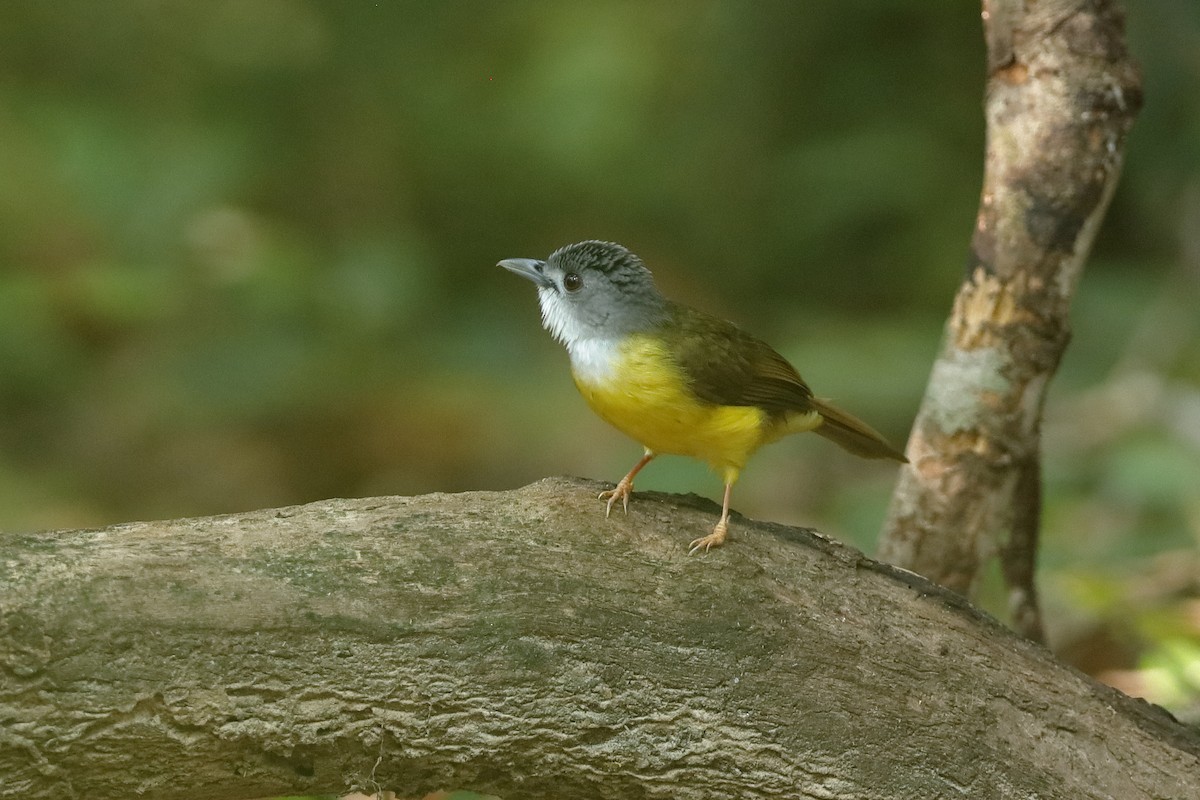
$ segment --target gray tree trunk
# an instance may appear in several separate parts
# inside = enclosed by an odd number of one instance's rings
[[[947,325],[945,338],[907,448],[910,464],[902,469],[881,540],[880,558],[916,571],[948,587],[970,594],[984,562],[999,553],[1016,627],[1035,639],[1042,636],[1033,577],[1040,516],[1040,426],[1046,391],[1069,339],[1069,304],[1119,176],[1127,134],[1141,105],[1140,75],[1124,44],[1123,16],[1113,0],[1042,0],[983,0],[984,26],[988,48],[987,133],[984,185],[972,239],[970,264]]]
[[[605,520],[592,483],[553,478],[513,492],[335,501],[227,516],[37,534],[0,534],[0,798],[248,798],[274,794],[387,788],[408,796],[439,788],[474,788],[515,800],[541,798],[873,798],[1193,799],[1200,796],[1200,738],[1158,709],[1091,681],[942,588],[807,531],[735,519],[731,544],[706,556],[687,557],[686,542],[710,529],[718,509],[708,501],[639,493],[628,514]]]

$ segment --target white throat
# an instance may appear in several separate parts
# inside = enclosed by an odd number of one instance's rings
[[[616,340],[610,339],[588,338],[567,345],[574,377],[581,383],[592,385],[609,383],[614,376],[619,358],[619,345]]]
[[[573,373],[579,381],[590,384],[607,382],[614,373],[618,356],[618,341],[614,338],[598,336],[595,330],[590,330],[577,319],[572,310],[553,290],[539,288],[539,300],[543,326],[560,342],[565,346],[569,354]]]
[[[554,289],[539,288],[538,295],[543,327],[557,340],[570,350],[572,343],[591,336],[591,332],[587,331],[577,318],[568,303],[562,299]]]

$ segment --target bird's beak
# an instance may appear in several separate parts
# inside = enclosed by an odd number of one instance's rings
[[[497,265],[533,282],[539,287],[550,288],[554,283],[542,272],[545,262],[532,259],[516,258],[499,261]]]

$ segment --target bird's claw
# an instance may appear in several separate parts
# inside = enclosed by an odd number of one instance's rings
[[[728,533],[728,523],[723,519],[717,523],[712,533],[706,536],[695,539],[690,543],[688,555],[693,555],[702,550],[707,553],[711,548],[721,546],[726,540]]]
[[[619,498],[622,502],[623,512],[628,513],[628,502],[633,490],[633,483],[624,478],[613,489],[601,492],[598,496],[598,499],[606,499],[606,519],[610,516],[613,505]]]

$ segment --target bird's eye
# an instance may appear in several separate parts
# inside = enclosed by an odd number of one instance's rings
[[[583,279],[577,273],[567,273],[563,278],[563,286],[566,291],[571,292],[576,292],[583,286]]]

